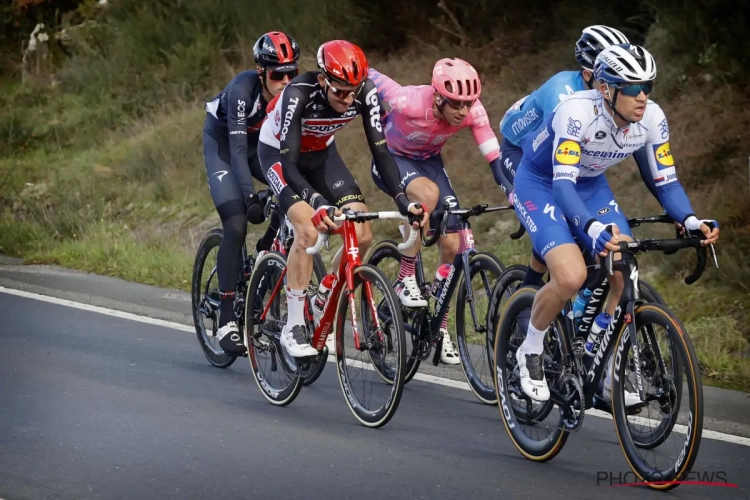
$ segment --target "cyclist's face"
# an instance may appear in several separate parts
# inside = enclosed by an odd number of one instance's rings
[[[339,113],[345,113],[354,101],[357,94],[360,89],[360,86],[343,85],[336,83],[327,84],[325,77],[321,74],[318,75],[319,84],[325,89],[327,89],[327,99],[333,109]]]
[[[460,126],[469,114],[472,103],[464,102],[446,102],[444,98],[438,94],[435,94],[435,105],[449,125],[456,127]],[[461,109],[456,109],[459,105]]]
[[[615,105],[617,112],[628,121],[633,123],[642,120],[645,112],[648,97],[642,90],[637,96],[628,96],[621,91],[617,93]],[[610,101],[614,96],[615,88],[602,83],[599,87],[606,99],[608,91]]]
[[[296,76],[297,72],[296,71],[284,72],[274,72],[270,70],[266,70],[265,82],[269,93],[273,96],[278,95],[292,79]],[[262,71],[262,68],[258,67],[258,71]]]

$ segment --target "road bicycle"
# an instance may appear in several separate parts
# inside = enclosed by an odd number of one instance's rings
[[[382,427],[393,417],[401,399],[404,382],[405,353],[403,321],[392,285],[380,269],[360,262],[355,224],[377,219],[404,219],[412,223],[415,219],[396,212],[346,212],[334,218],[332,209],[328,217],[343,224],[329,233],[320,233],[315,246],[306,249],[307,255],[316,255],[328,241],[330,234],[342,235],[344,244],[338,269],[317,326],[309,300],[306,307],[306,325],[309,343],[320,352],[324,352],[327,338],[331,334],[335,335],[335,361],[339,380],[347,405],[360,423],[368,427]],[[293,358],[282,347],[280,341],[281,332],[286,322],[286,258],[278,252],[270,252],[258,259],[249,282],[248,297],[257,296],[262,299],[251,308],[251,301],[246,301],[246,331],[250,332],[248,351],[255,379],[262,394],[272,404],[282,406],[290,404],[300,393],[303,378],[312,369],[316,358]],[[377,315],[375,303],[390,310],[388,321],[381,321]],[[400,247],[407,248],[415,243],[417,232],[414,237]]]
[[[570,300],[548,330],[544,345],[543,365],[551,396],[547,402],[532,401],[521,389],[515,354],[526,333],[517,331],[517,320],[520,312],[531,307],[537,291],[535,287],[522,287],[513,294],[504,309],[496,328],[495,356],[496,392],[504,425],[515,447],[528,459],[541,462],[551,460],[560,452],[570,434],[581,428],[586,410],[591,408],[609,359],[611,374],[611,410],[619,443],[631,468],[639,481],[654,489],[667,490],[675,487],[690,471],[699,450],[703,424],[703,396],[699,363],[687,331],[677,317],[662,303],[646,303],[640,293],[637,254],[652,251],[672,253],[684,248],[695,248],[698,258],[694,272],[684,280],[688,284],[696,283],[706,268],[707,250],[701,243],[704,238],[701,232],[689,232],[683,237],[672,239],[645,239],[619,243],[620,260],[614,261],[611,251],[604,262],[590,267],[589,289],[608,291],[608,278],[616,270],[623,274],[625,287],[610,324],[597,341],[592,356],[584,356],[584,337],[574,334],[576,327],[567,315],[571,308]],[[585,310],[581,323],[590,323],[603,309],[603,302]],[[641,402],[627,407],[623,396],[626,388],[634,389]],[[649,218],[656,222],[673,222],[666,215]],[[671,448],[676,457],[665,459],[666,448]],[[549,432],[539,439],[527,432]],[[714,247],[710,245],[714,263],[718,267]]]
[[[439,226],[422,243],[425,248],[435,244],[440,236],[446,234],[449,215],[456,216],[460,245],[448,275],[437,298],[431,293],[432,281],[425,277],[421,252],[417,253],[415,268],[417,281],[424,297],[428,302],[428,307],[414,308],[401,307],[407,336],[411,343],[411,351],[407,359],[406,374],[407,383],[415,376],[422,361],[429,359],[433,349],[432,364],[439,365],[443,338],[440,327],[452,300],[456,295],[455,327],[460,360],[465,377],[470,381],[481,377],[492,378],[492,365],[484,363],[486,357],[480,354],[478,361],[483,364],[477,366],[475,359],[478,339],[486,337],[486,315],[493,286],[505,267],[499,258],[490,253],[477,252],[469,219],[482,214],[508,210],[512,210],[512,206],[489,207],[484,204],[465,209],[453,209],[446,203],[435,215],[441,217]],[[380,241],[370,250],[367,262],[381,269],[397,273],[400,266],[401,254],[395,241]],[[488,402],[478,394],[480,401]],[[385,314],[381,312],[381,319],[386,319]]]
[[[197,249],[192,276],[192,307],[194,323],[199,343],[206,358],[212,365],[221,368],[227,368],[235,362],[237,356],[225,353],[220,347],[217,335],[220,297],[217,272],[217,261],[218,249],[223,237],[223,229],[213,228],[207,232]],[[270,220],[267,235],[274,235],[270,250],[286,255],[295,239],[291,224],[278,203],[274,201],[272,191],[268,189],[257,192],[260,202],[264,207],[265,219]],[[248,254],[246,243],[243,242],[241,252],[242,266],[235,292],[234,309],[238,326],[242,330],[245,324],[244,317],[247,282],[255,265],[255,256]],[[315,290],[325,274],[325,267],[320,256],[315,256],[313,263],[314,272],[311,287]],[[321,355],[321,362],[316,364],[317,369],[310,372],[304,380],[305,385],[313,383],[320,375],[325,367],[326,353]]]

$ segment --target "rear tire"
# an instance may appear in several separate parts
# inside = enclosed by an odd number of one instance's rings
[[[216,338],[218,327],[218,314],[219,300],[218,277],[216,273],[216,261],[208,263],[212,266],[206,282],[203,282],[203,275],[207,262],[208,255],[214,248],[218,248],[223,238],[223,230],[219,228],[214,228],[205,235],[198,248],[194,262],[191,284],[191,292],[193,319],[197,337],[205,357],[214,367],[226,369],[235,362],[237,356],[225,354],[218,345],[218,339],[215,348],[211,346],[209,338]],[[205,319],[211,320],[211,333],[206,329]],[[211,282],[216,278],[215,287],[211,288]]]

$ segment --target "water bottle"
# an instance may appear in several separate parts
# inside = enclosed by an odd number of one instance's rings
[[[586,288],[579,292],[573,304],[573,308],[572,308],[574,320],[577,324],[580,324],[585,308],[589,301],[592,294],[592,291]]]
[[[330,292],[335,280],[335,274],[327,274],[323,279],[319,285],[317,293],[313,302],[313,305],[316,313],[322,314],[324,308]]]
[[[442,289],[445,281],[450,272],[452,266],[449,264],[442,264],[437,270],[430,292],[434,299],[438,300],[442,292]]]
[[[601,338],[608,327],[610,323],[611,317],[608,313],[603,312],[597,316],[592,326],[588,337],[584,346],[585,354],[589,356],[595,356],[598,349]]]

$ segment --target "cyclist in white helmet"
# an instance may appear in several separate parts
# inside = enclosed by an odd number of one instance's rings
[[[669,125],[662,109],[648,97],[654,86],[656,67],[653,57],[642,46],[619,44],[603,49],[596,59],[593,67],[594,89],[576,93],[564,99],[536,132],[526,136],[522,142],[523,156],[515,177],[513,200],[516,212],[533,242],[534,250],[545,260],[550,272],[550,280],[536,295],[525,339],[516,356],[521,378],[521,387],[530,398],[540,401],[549,400],[549,393],[540,356],[546,331],[567,300],[581,288],[587,275],[583,257],[574,241],[573,234],[595,255],[605,257],[609,251],[617,251],[617,242],[632,240],[627,219],[617,203],[603,173],[645,146],[649,170],[659,201],[669,216],[689,230],[699,230],[706,235],[703,245],[717,242],[719,234],[718,223],[697,218],[686,194],[677,179],[675,163],[669,144]],[[617,272],[610,279],[610,296],[604,313],[611,329],[618,319],[616,309],[624,284],[622,276]],[[625,392],[626,404],[638,403],[638,395]],[[608,400],[607,388],[601,386],[598,395]],[[603,361],[598,354],[591,362],[597,365]]]

